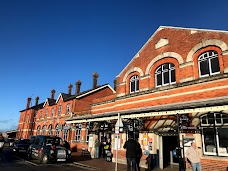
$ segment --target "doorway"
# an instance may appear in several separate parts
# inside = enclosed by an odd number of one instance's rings
[[[162,146],[163,150],[163,168],[164,168],[172,164],[178,163],[178,159],[175,155],[175,153],[174,155],[176,149],[178,145],[177,138],[177,136],[162,136],[162,140],[163,144]]]

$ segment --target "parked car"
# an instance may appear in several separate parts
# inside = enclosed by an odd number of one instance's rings
[[[20,139],[14,142],[13,152],[20,153],[27,153],[27,151],[32,142],[31,141],[30,139]]]
[[[55,162],[62,161],[69,161],[71,157],[71,150],[65,147],[64,146],[64,141],[59,137],[53,136],[49,136],[39,135],[34,137],[34,141],[30,146],[28,150],[28,159],[36,159],[43,163]]]

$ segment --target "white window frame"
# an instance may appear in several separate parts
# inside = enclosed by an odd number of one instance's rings
[[[52,125],[49,125],[48,131],[48,135],[52,135]]]
[[[133,75],[132,77],[131,75],[130,81],[130,93],[134,93],[139,91],[139,76],[137,75]],[[134,84],[133,87],[134,85],[134,89],[132,91],[132,86],[131,85]]]
[[[37,135],[40,135],[41,127],[39,125],[37,128]]]
[[[198,58],[198,63],[199,77],[201,78],[210,76],[219,74],[220,72],[221,71],[215,72],[213,74],[212,69],[211,59],[216,58],[218,59],[218,63],[219,62],[218,55],[219,54],[215,51],[209,51],[202,53]],[[209,70],[209,74],[203,75],[201,74],[200,63],[204,61],[205,61],[208,60],[209,67],[208,65]],[[214,54],[210,56],[209,53],[209,52],[211,52]]]
[[[59,123],[56,127],[55,132],[55,136],[59,137],[60,129],[57,127],[59,127]]]
[[[165,63],[157,67],[157,69],[155,71],[155,87],[160,87],[168,85],[175,84],[176,82],[176,72],[175,65],[171,63]],[[164,79],[164,74],[167,73],[168,71],[169,77],[169,83],[166,83],[165,85],[164,81],[165,77]],[[161,74],[162,79],[161,77],[162,84],[160,85],[158,85],[157,76],[158,75]],[[172,73],[173,69],[175,72],[175,80],[173,83],[171,79],[172,77]],[[167,64],[168,64],[168,69],[164,69],[164,65]],[[161,71],[157,71],[160,69],[161,67]],[[174,66],[171,66],[172,65]]]
[[[75,136],[74,140],[77,142],[81,142],[80,141],[81,136],[82,124],[77,124],[75,130]]]
[[[67,140],[68,138],[68,131],[69,133],[68,129],[63,129],[63,140]],[[68,124],[63,125],[66,127],[67,125]]]
[[[44,125],[42,129],[42,135],[46,135],[46,125]]]
[[[58,116],[60,116],[62,112],[62,105],[59,105],[58,110]]]
[[[66,109],[66,114],[69,114],[70,112],[70,104],[67,104]]]

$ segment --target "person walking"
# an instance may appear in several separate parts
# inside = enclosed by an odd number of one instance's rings
[[[139,148],[138,146],[139,150],[137,154],[136,161],[136,166],[138,170],[139,171],[140,171],[140,162],[142,155],[142,149],[140,144],[138,143]]]
[[[192,169],[194,171],[201,171],[201,165],[199,153],[197,148],[195,142],[192,142],[191,144],[191,148],[190,146],[186,151],[186,155],[187,159],[189,159],[191,163]]]
[[[127,171],[136,171],[136,161],[137,155],[139,152],[139,143],[135,140],[134,140],[132,135],[129,135],[129,138],[125,143],[123,147],[123,148],[127,150],[126,151],[127,167]]]

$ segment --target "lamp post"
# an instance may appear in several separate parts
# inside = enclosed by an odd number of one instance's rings
[[[117,171],[118,165],[118,160],[117,162],[118,158],[118,153],[119,139],[119,133],[122,132],[123,132],[123,123],[119,113],[118,114],[118,119],[115,126],[116,141],[115,143],[116,147],[116,158],[115,171]]]

